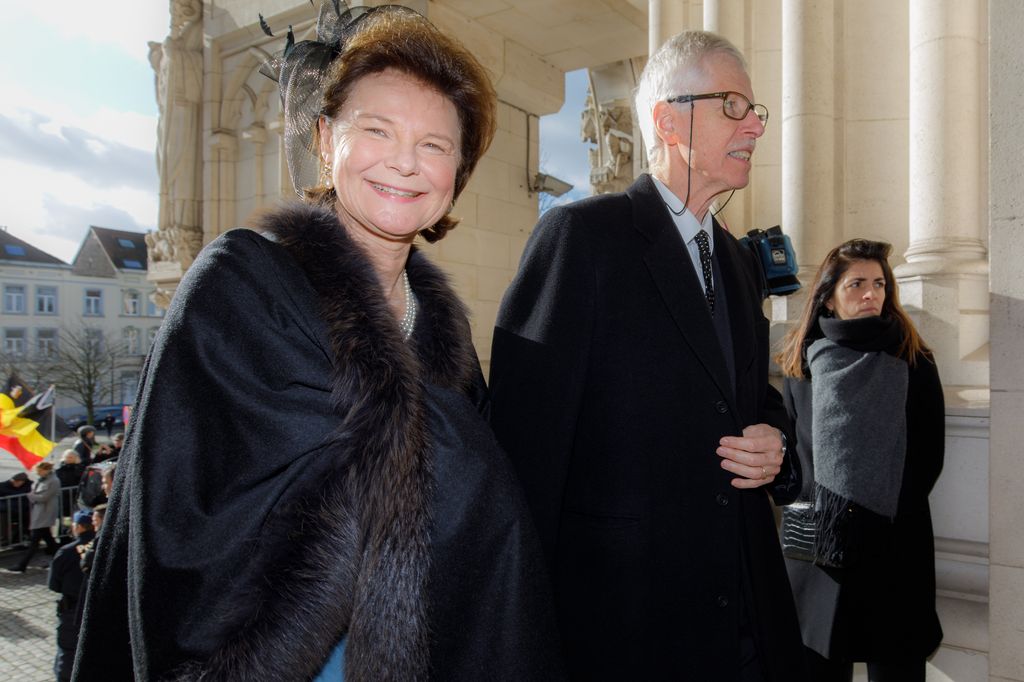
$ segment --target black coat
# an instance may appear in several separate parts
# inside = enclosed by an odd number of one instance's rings
[[[79,631],[79,609],[77,608],[82,589],[84,576],[80,563],[79,547],[83,546],[92,540],[94,536],[93,531],[87,531],[59,549],[50,565],[48,575],[48,588],[61,594],[57,609],[58,618],[57,633],[57,643],[60,648],[73,652],[76,648]]]
[[[597,196],[546,212],[530,239],[519,270],[501,306],[492,348],[492,426],[521,476],[554,579],[558,619],[571,675],[579,679],[677,679],[724,682],[738,678],[739,588],[748,580],[755,632],[769,681],[792,682],[803,679],[797,622],[767,493],[784,502],[796,497],[799,477],[788,463],[770,488],[743,491],[733,488],[716,452],[721,436],[741,434],[743,427],[763,421],[789,431],[780,395],[767,384],[769,325],[762,312],[758,277],[750,254],[722,228],[715,227],[715,247],[728,297],[737,379],[733,387],[700,285],[683,242],[651,178],[644,175],[625,193]]]
[[[533,530],[512,471],[477,409],[485,399],[466,314],[439,272],[414,250],[406,269],[419,302],[415,334],[405,344],[370,264],[330,211],[297,205],[268,217],[260,227],[275,234],[276,243],[249,230],[230,231],[207,246],[183,279],[148,359],[90,579],[75,676],[77,680],[169,679],[306,681],[319,671],[341,636],[346,636],[345,680],[542,680],[558,677],[550,599]]]
[[[841,569],[823,568],[805,560],[785,559],[794,592],[805,644],[827,658],[844,661],[921,660],[934,651],[942,640],[942,631],[935,608],[935,562],[933,533],[928,496],[942,469],[944,453],[944,399],[935,363],[922,359],[909,368],[907,402],[907,448],[897,513],[893,523],[872,523],[866,535],[871,540],[859,553],[863,558],[854,567]],[[812,393],[810,381],[787,378],[784,387],[785,405],[796,423],[797,437],[795,446],[805,478],[802,499],[810,499],[813,489],[813,446],[811,440]]]

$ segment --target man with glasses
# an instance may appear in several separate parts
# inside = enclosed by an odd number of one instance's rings
[[[651,58],[641,78],[635,104],[651,167],[624,193],[592,197],[545,213],[531,238],[497,318],[491,361],[492,424],[519,473],[540,534],[555,592],[563,649],[573,679],[665,679],[780,682],[804,681],[800,636],[770,504],[792,502],[801,487],[795,461],[785,456],[786,434],[792,431],[778,393],[767,384],[769,325],[761,311],[759,264],[713,217],[713,200],[748,184],[752,154],[769,118],[766,108],[756,103],[742,55],[728,41],[708,32],[685,32],[668,41]]]

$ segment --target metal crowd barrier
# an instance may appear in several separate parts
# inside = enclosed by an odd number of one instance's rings
[[[0,551],[26,546],[30,536],[30,503],[25,493],[0,498]],[[54,536],[58,537],[70,534],[71,516],[79,507],[77,500],[78,494],[78,485],[61,487],[58,499],[58,519],[54,529]]]

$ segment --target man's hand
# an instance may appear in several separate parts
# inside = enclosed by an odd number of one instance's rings
[[[784,453],[781,433],[778,429],[763,423],[744,427],[742,437],[722,437],[716,453],[722,458],[721,467],[737,475],[731,482],[734,487],[746,489],[759,487],[772,482],[781,469]]]

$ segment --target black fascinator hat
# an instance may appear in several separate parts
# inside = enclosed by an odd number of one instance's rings
[[[297,43],[290,25],[284,50],[261,65],[260,73],[278,82],[285,122],[284,138],[286,158],[292,183],[297,193],[302,196],[305,189],[316,185],[320,176],[321,161],[314,146],[314,134],[321,111],[324,88],[330,72],[331,63],[342,51],[347,40],[358,31],[363,18],[375,12],[395,10],[416,13],[408,8],[394,5],[349,8],[343,0],[322,0],[316,27],[316,40],[305,40]],[[259,20],[262,31],[270,36],[274,35],[261,14]]]

